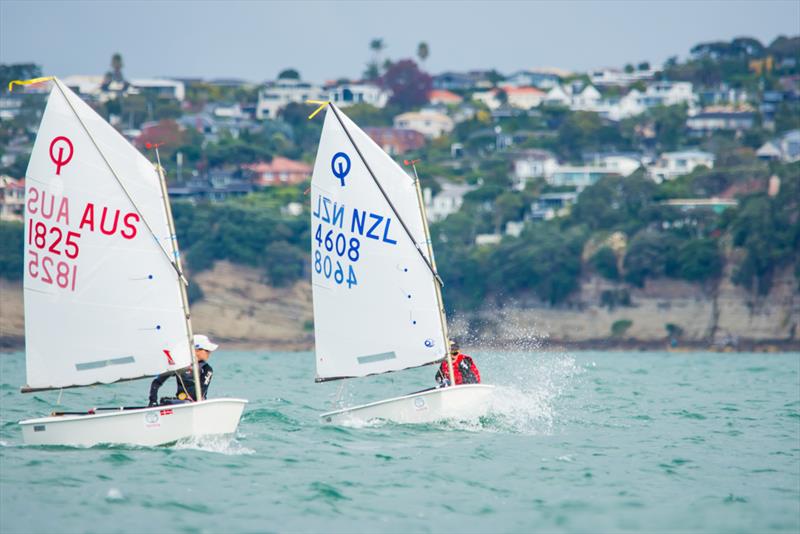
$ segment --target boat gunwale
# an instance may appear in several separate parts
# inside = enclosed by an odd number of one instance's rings
[[[99,413],[81,415],[75,414],[56,416],[51,415],[34,419],[29,419],[17,422],[22,426],[29,426],[35,424],[55,424],[63,422],[93,420],[115,416],[137,414],[149,411],[169,409],[173,409],[183,410],[188,407],[203,406],[211,404],[228,403],[232,402],[245,405],[248,404],[248,400],[236,398],[218,398],[196,402],[168,405],[163,405],[125,410],[105,410]]]
[[[441,393],[454,389],[495,389],[495,385],[485,384],[463,384],[455,386],[451,386],[440,388],[434,388],[404,395],[397,397],[376,401],[361,405],[354,406],[320,414],[320,418],[330,417],[366,408],[380,405],[400,400],[408,399],[433,393]]]

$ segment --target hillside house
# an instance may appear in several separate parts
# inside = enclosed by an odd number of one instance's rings
[[[594,184],[602,178],[608,176],[617,176],[617,172],[602,167],[594,166],[559,166],[553,171],[552,175],[546,178],[547,183],[551,185],[560,187],[564,186],[569,187],[573,187],[578,192]]]
[[[777,138],[770,140],[759,148],[756,154],[760,159],[770,161],[781,161],[785,163],[792,163],[800,160],[800,130],[792,130]]]
[[[388,102],[391,93],[376,85],[364,83],[345,83],[328,88],[328,100],[334,103],[341,108],[356,104],[368,104],[378,108],[384,108]]]
[[[288,185],[293,185],[310,180],[312,170],[311,166],[302,162],[296,161],[280,156],[275,156],[270,163],[263,162],[245,165],[243,167],[255,174],[254,182],[257,187],[266,187]]]
[[[464,101],[462,97],[448,90],[434,89],[428,95],[428,100],[431,105],[443,105],[447,106],[452,105],[457,105]]]
[[[261,120],[266,119],[275,119],[281,110],[291,103],[298,103],[303,104],[308,100],[328,100],[328,93],[321,87],[304,81],[291,79],[280,79],[276,81],[267,83],[258,93],[258,101],[256,107],[256,118]]]
[[[608,153],[597,153],[585,154],[583,157],[585,163],[591,165],[607,169],[625,177],[630,175],[642,166],[641,155],[634,153],[618,153],[610,152]]]
[[[557,73],[534,69],[532,70],[521,70],[507,76],[504,83],[511,86],[520,87],[532,86],[541,89],[550,89],[556,86],[560,83],[560,78]]]
[[[579,193],[574,192],[559,192],[557,193],[545,193],[540,195],[530,206],[530,218],[534,220],[550,220],[556,217],[568,215],[571,207],[576,201]]]
[[[415,130],[428,138],[437,138],[444,134],[451,132],[454,128],[454,121],[445,114],[431,111],[422,111],[418,112],[410,112],[397,115],[394,119],[394,128]]]
[[[386,127],[366,127],[362,129],[386,152],[391,155],[399,155],[410,151],[417,150],[425,146],[426,140],[423,134],[415,130]]]
[[[0,175],[0,220],[5,221],[23,221],[25,197],[25,179],[16,179],[7,175]]]
[[[748,130],[753,127],[756,118],[754,113],[750,112],[718,112],[702,112],[687,118],[686,125],[692,132],[698,135],[704,135],[712,132],[725,130],[738,131]]]
[[[504,84],[501,88],[483,92],[477,92],[473,94],[473,99],[484,103],[489,109],[496,110],[502,106],[502,102],[499,95],[501,91],[505,92],[508,105],[515,108],[526,110],[539,106],[546,96],[546,92],[534,87],[517,87]]]
[[[704,166],[708,168],[713,168],[715,158],[713,154],[707,152],[691,150],[693,151],[666,152],[660,155],[657,161],[647,169],[648,175],[657,183],[675,178],[689,173],[699,166]]]
[[[537,149],[530,149],[520,152],[512,157],[512,163],[514,183],[514,188],[518,190],[524,190],[529,180],[535,178],[551,176],[558,166],[558,162],[554,155],[549,151]]]

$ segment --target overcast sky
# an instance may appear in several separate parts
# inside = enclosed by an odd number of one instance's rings
[[[779,35],[800,35],[800,1],[576,1],[513,1],[363,2],[203,1],[136,2],[0,0],[0,63],[34,62],[42,65],[44,74],[63,76],[74,74],[101,74],[108,70],[111,53],[122,52],[127,78],[157,76],[234,77],[257,81],[272,79],[285,67],[297,68],[305,79],[317,82],[343,77],[358,78],[371,56],[368,43],[374,38],[382,38],[387,46],[384,55],[392,60],[415,56],[418,43],[425,40],[431,51],[425,67],[430,73],[493,67],[506,74],[528,67],[553,66],[576,71],[602,66],[621,66],[646,60],[658,65],[673,54],[684,58],[694,43],[752,35],[767,44]]]

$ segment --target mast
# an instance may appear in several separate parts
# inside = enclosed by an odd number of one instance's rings
[[[439,277],[435,259],[433,253],[431,237],[419,178],[415,164],[419,160],[411,160],[410,163],[414,172],[415,180],[414,180],[420,212],[422,222],[424,230],[428,254],[434,274],[437,302],[441,325],[444,336],[446,356],[450,380],[450,385],[455,385],[453,363],[449,345],[449,336],[445,311],[443,304],[443,299],[441,290],[442,284],[441,278]],[[410,162],[405,161],[406,165]]]
[[[179,276],[179,282],[182,304],[186,323],[187,341],[192,363],[192,367],[195,389],[195,401],[202,401],[202,390],[200,382],[199,367],[198,361],[195,353],[193,341],[193,333],[191,323],[187,289],[188,281],[184,275],[182,264],[178,249],[176,232],[169,199],[164,170],[160,162],[160,157],[157,143],[153,145],[155,151],[157,162],[157,170],[160,180],[161,193],[169,229],[170,234],[169,239],[174,259],[174,265]]]

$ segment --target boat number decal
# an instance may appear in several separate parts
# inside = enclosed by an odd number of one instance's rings
[[[345,182],[344,178],[348,175],[351,169],[351,161],[349,156],[343,152],[338,152],[333,157],[331,161],[331,166],[334,176],[340,180],[342,188],[345,186]]]
[[[50,145],[49,150],[50,159],[56,166],[56,175],[60,175],[60,171],[62,167],[67,165],[71,161],[74,152],[73,145],[70,139],[64,136],[58,136],[53,139]],[[65,149],[67,150],[65,155]]]
[[[357,208],[349,208],[319,193],[315,193],[317,199],[313,201],[312,217],[319,221],[313,229],[313,252],[311,260],[314,271],[329,280],[333,279],[337,285],[345,284],[348,289],[358,285],[359,277],[355,267],[363,255],[362,243],[371,240],[382,246],[397,246],[397,225],[392,224],[392,217]]]
[[[162,416],[174,414],[172,409],[162,409],[164,410],[160,410],[159,414]]]
[[[414,405],[417,410],[422,410],[427,409],[426,400],[422,397],[418,397],[414,399]]]

